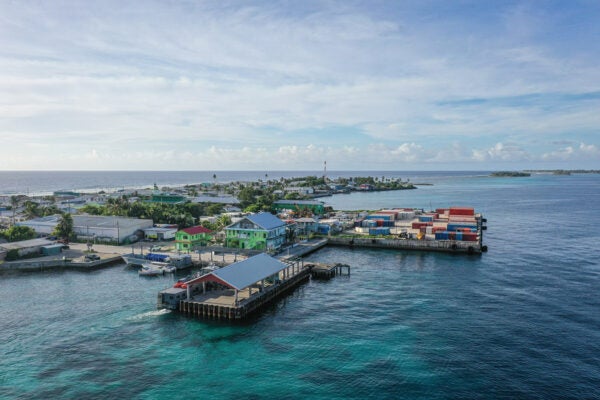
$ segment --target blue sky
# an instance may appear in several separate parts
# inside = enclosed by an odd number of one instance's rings
[[[594,1],[400,1],[269,1],[259,2],[193,1],[95,2],[77,1],[5,1],[0,1],[0,169],[175,170],[319,170],[325,160],[330,170],[468,170],[546,168],[600,168],[600,2]]]

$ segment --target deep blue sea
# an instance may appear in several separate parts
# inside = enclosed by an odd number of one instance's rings
[[[418,190],[340,195],[325,200],[339,209],[365,209],[399,206],[431,208],[454,205],[472,205],[487,217],[489,227],[484,238],[490,252],[477,256],[360,249],[327,248],[311,255],[309,259],[351,264],[353,273],[326,281],[310,281],[248,323],[233,326],[190,319],[174,313],[155,310],[157,292],[173,283],[174,277],[144,279],[122,265],[87,273],[80,272],[0,274],[0,399],[496,399],[563,399],[600,398],[600,175],[535,175],[529,178],[490,178],[479,174],[451,173],[430,176],[434,186],[422,186]]]

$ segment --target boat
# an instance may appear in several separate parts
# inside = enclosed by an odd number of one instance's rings
[[[192,266],[192,260],[190,255],[186,254],[180,255],[182,254],[177,254],[179,255],[171,255],[168,260],[169,264],[173,266],[178,270],[188,268]]]
[[[164,275],[165,270],[161,267],[152,263],[146,263],[142,264],[141,268],[138,272],[139,276],[153,276]]]
[[[207,266],[202,268],[200,272],[201,272],[202,275],[207,274],[216,270],[220,268],[214,263],[212,262],[207,265]]]
[[[170,259],[169,255],[156,253],[140,254],[130,253],[122,255],[121,256],[128,266],[141,267],[145,263],[149,261],[154,262],[161,262],[165,263]]]
[[[144,256],[140,254],[136,254],[130,253],[132,254],[126,254],[121,256],[125,263],[129,266],[137,267],[141,267],[147,260],[146,260],[145,256]]]
[[[165,264],[167,265],[162,266],[162,269],[167,273],[174,273],[177,269],[178,268],[173,265],[169,264]]]

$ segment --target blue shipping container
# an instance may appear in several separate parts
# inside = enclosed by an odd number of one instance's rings
[[[473,227],[476,231],[476,225],[467,223],[448,223],[447,228],[448,231],[455,231],[459,228],[469,228],[473,229]]]
[[[446,231],[442,231],[444,232],[436,232],[435,235],[435,239],[438,240],[448,240],[448,232]]]
[[[432,222],[433,220],[433,216],[419,216],[419,221],[422,222]]]
[[[389,220],[393,220],[393,215],[381,214],[373,214],[367,216],[366,219],[372,219]]]
[[[378,227],[380,228],[373,228],[369,229],[369,234],[372,235],[389,235],[390,233],[390,229],[388,228]]]

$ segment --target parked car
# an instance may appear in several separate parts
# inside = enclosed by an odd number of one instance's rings
[[[100,257],[96,254],[89,254],[85,255],[85,260],[89,261],[93,261],[100,260]]]
[[[150,249],[151,252],[159,251],[163,248],[162,247],[157,245],[153,245]]]

